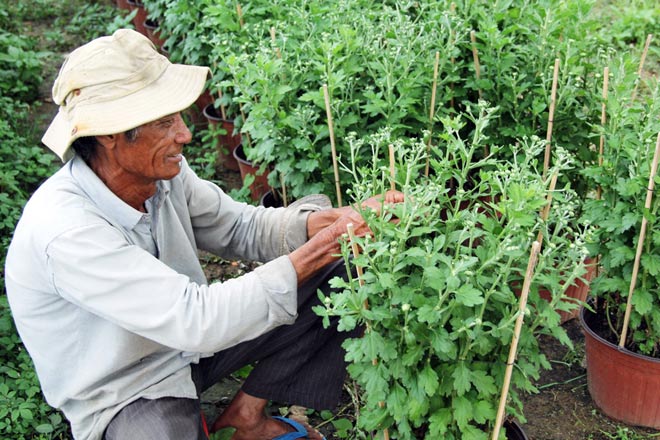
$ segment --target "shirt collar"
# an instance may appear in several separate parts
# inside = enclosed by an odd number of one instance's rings
[[[127,229],[132,230],[144,217],[150,215],[141,212],[133,208],[118,197],[111,191],[107,187],[85,162],[83,159],[76,155],[71,161],[71,174],[73,178],[86,193],[92,202],[107,216]],[[160,181],[157,187],[156,201],[163,197],[158,194],[161,190]]]

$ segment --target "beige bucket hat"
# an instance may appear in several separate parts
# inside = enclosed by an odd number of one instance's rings
[[[59,105],[59,110],[43,137],[42,142],[60,157],[64,163],[74,155],[70,145],[79,137],[120,133],[170,114],[184,110],[192,104],[203,91],[209,71],[207,67],[174,64],[158,52],[150,40],[138,32],[127,29],[119,29],[113,35],[98,38],[74,50],[64,62],[54,83],[52,94],[54,102]]]

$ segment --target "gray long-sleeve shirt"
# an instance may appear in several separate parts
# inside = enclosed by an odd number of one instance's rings
[[[294,322],[296,315],[297,278],[289,257],[283,256],[306,241],[306,221],[308,213],[321,207],[303,204],[293,208],[266,209],[235,202],[214,185],[197,177],[184,161],[181,171],[172,181],[159,181],[157,193],[146,202],[147,215],[134,209],[115,196],[79,157],[75,157],[39,188],[27,204],[8,251],[5,275],[9,302],[21,338],[32,357],[47,401],[64,412],[77,439],[100,439],[107,424],[122,407],[138,398],[197,397],[190,375],[190,364],[209,354],[253,338],[277,326]],[[268,263],[237,279],[208,285],[197,255],[198,248],[225,257],[252,259]]]

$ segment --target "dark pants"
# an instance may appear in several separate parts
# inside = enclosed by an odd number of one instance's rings
[[[242,367],[250,364],[254,367],[242,388],[249,395],[288,404],[295,404],[316,409],[331,409],[338,403],[346,371],[343,349],[340,344],[348,337],[358,336],[358,332],[337,332],[334,321],[328,329],[324,329],[320,318],[310,309],[320,303],[317,293],[319,289],[327,296],[331,290],[327,282],[335,276],[346,276],[342,261],[327,267],[298,289],[298,317],[294,324],[281,326],[251,341],[247,341],[203,359],[196,365],[192,365],[192,377],[199,395],[205,390]],[[163,398],[154,400],[140,399],[124,408],[111,422],[106,430],[105,439],[164,440],[168,439],[187,440],[205,439],[202,429],[200,399]]]

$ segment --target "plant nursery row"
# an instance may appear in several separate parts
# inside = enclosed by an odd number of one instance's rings
[[[613,354],[600,355],[587,337],[588,386],[595,404],[614,419],[660,430],[660,231],[654,228],[660,204],[654,192],[660,143],[660,102],[656,73],[645,60],[659,53],[652,37],[653,22],[623,30],[614,26],[604,32],[596,1],[437,1],[303,0],[237,1],[146,0],[133,6],[135,23],[171,61],[212,67],[205,95],[197,102],[197,115],[214,115],[210,136],[218,135],[217,148],[228,154],[221,165],[228,166],[233,156],[258,168],[245,185],[267,178],[251,194],[256,200],[269,190],[281,204],[318,191],[332,196],[338,206],[394,189],[405,192],[407,201],[376,216],[366,211],[373,234],[363,238],[347,237],[343,254],[347,265],[360,269],[352,279],[334,282],[338,290],[316,311],[326,319],[338,316],[340,331],[364,327],[364,336],[345,343],[350,375],[360,387],[359,429],[385,438],[470,439],[517,438],[501,425],[504,419],[526,420],[520,393],[533,392],[541,370],[551,368],[538,343],[543,333],[571,346],[561,322],[575,318],[607,349],[647,361],[636,373],[620,372],[602,379],[595,360],[605,357],[605,370],[613,370]],[[625,390],[624,404],[607,402],[606,384]],[[620,383],[620,377],[633,377],[639,389]]]

